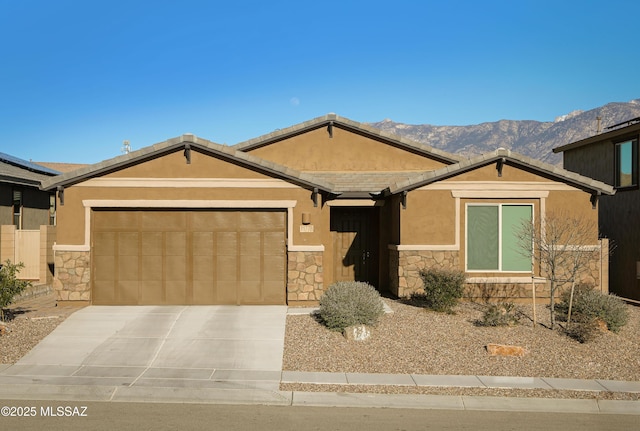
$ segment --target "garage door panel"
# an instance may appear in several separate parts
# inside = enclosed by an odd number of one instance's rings
[[[196,304],[215,304],[216,302],[213,286],[212,282],[203,281],[199,281],[193,280],[193,299],[200,301]]]
[[[214,232],[193,232],[192,237],[192,248],[194,257],[207,256],[214,256]]]
[[[165,291],[167,304],[191,304],[187,297],[187,281],[167,281]]]
[[[260,280],[254,281],[241,281],[239,284],[240,295],[238,295],[240,304],[258,304],[262,302],[261,299],[262,299],[261,290],[262,290]]]
[[[141,256],[141,271],[139,276],[142,281],[161,281],[163,278],[163,256]]]
[[[262,303],[266,305],[279,305],[283,304],[284,300],[283,296],[284,294],[282,280],[275,281],[271,281],[263,280],[263,290]]]
[[[136,212],[130,211],[94,211],[93,216],[93,225],[95,231],[112,231],[116,230],[118,231],[129,230],[133,231],[138,230],[138,216]]]
[[[98,232],[94,235],[93,248],[93,254],[96,256],[114,256],[115,254],[116,241],[115,238],[116,234],[113,232]]]
[[[187,213],[180,211],[140,211],[141,223],[141,230],[146,231],[161,231],[165,232],[176,231],[185,231],[187,227]]]
[[[161,304],[165,303],[163,284],[162,280],[144,280],[140,282],[140,300],[142,304]]]
[[[138,241],[139,239],[139,234],[136,232],[121,232],[117,234],[117,242],[118,254],[121,256],[137,256],[139,252],[140,245]]]
[[[95,280],[93,284],[94,289],[92,293],[92,299],[93,303],[97,305],[108,304],[112,304],[116,302],[115,290],[115,282],[110,280],[103,281]]]
[[[127,281],[135,281],[139,280],[139,263],[137,257],[133,258],[128,258],[128,256],[121,256],[118,260],[117,267],[118,280]]]
[[[162,232],[141,232],[141,254],[147,256],[162,256],[163,252],[163,236]]]
[[[238,259],[236,255],[229,256],[220,255],[216,257],[216,284],[218,285],[221,283],[236,283],[238,279],[237,272],[238,274]]]
[[[240,279],[242,282],[247,281],[253,281],[260,282],[262,275],[262,267],[261,256],[241,256],[240,261]]]
[[[186,232],[165,232],[165,254],[168,256],[185,256],[187,252],[187,236]]]
[[[283,258],[280,256],[264,256],[263,259],[264,264],[263,273],[263,280],[268,281],[273,281],[282,282],[283,274],[285,270],[285,264]]]
[[[239,212],[239,230],[247,231],[281,230],[284,218],[284,213],[273,211],[264,211],[260,212]]]
[[[139,302],[139,289],[139,283],[136,279],[136,281],[119,281],[117,284],[116,300],[119,304],[128,305],[137,305]]]
[[[95,269],[93,272],[94,281],[112,281],[116,279],[115,274],[115,270],[116,256],[111,255],[109,256],[94,256],[94,263]]]
[[[284,256],[285,244],[285,237],[283,232],[263,232],[263,240],[264,244],[263,249],[263,254],[273,256]]]
[[[255,304],[259,303],[282,304],[286,303],[286,251],[285,238],[286,216],[284,211],[183,210],[175,211],[137,210],[94,210],[92,259],[93,303],[112,304]]]

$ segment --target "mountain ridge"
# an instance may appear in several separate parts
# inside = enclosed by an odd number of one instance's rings
[[[427,124],[418,124],[414,125],[395,122],[389,119],[367,124],[389,133],[395,134],[436,148],[467,157],[477,155],[502,147],[551,164],[562,165],[562,154],[553,154],[551,149],[598,134],[598,117],[600,117],[600,133],[605,132],[608,127],[640,116],[640,99],[634,99],[628,102],[612,102],[587,111],[576,110],[558,117],[553,121],[544,122],[533,120],[501,120],[473,125],[453,126],[443,126]]]

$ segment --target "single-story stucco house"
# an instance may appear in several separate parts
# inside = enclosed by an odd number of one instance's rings
[[[513,250],[513,227],[523,220],[538,221],[553,210],[596,220],[598,196],[614,193],[612,187],[586,177],[501,149],[468,160],[332,114],[327,115],[229,147],[217,144],[192,135],[185,135],[43,181],[42,189],[57,192],[58,218],[55,288],[59,300],[83,300],[98,304],[314,304],[331,283],[342,280],[363,280],[392,295],[405,296],[420,289],[419,268],[435,266],[465,271],[470,285],[489,285],[511,298],[530,294],[532,275],[541,275],[531,262]],[[606,292],[608,280],[600,260],[592,265],[586,277]],[[594,250],[601,248],[596,228],[592,234]]]

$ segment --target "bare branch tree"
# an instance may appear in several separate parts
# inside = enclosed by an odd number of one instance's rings
[[[589,268],[589,264],[596,250],[597,230],[596,221],[582,217],[578,217],[562,212],[558,213],[550,213],[537,222],[524,222],[517,234],[521,253],[531,258],[533,267],[532,271],[535,275],[535,268],[540,267],[540,274],[548,279],[550,283],[550,306],[551,328],[555,327],[555,300],[557,288],[570,281],[573,285],[585,277],[584,271]]]

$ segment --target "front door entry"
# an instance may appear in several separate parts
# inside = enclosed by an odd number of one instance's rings
[[[357,207],[333,207],[331,211],[331,230],[333,238],[334,270],[334,281],[365,281],[378,288],[378,237],[377,233],[378,223],[378,207],[361,208]]]

